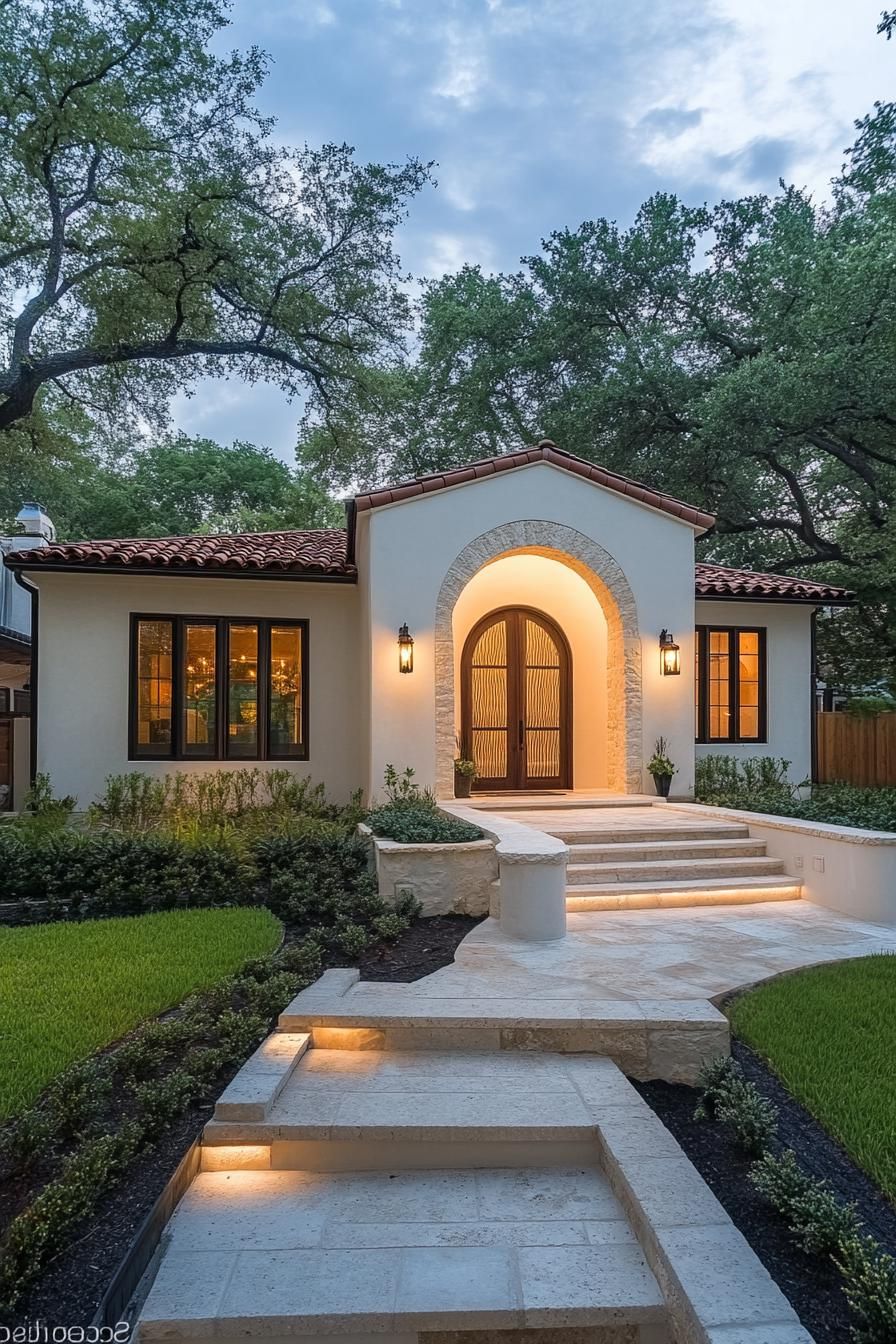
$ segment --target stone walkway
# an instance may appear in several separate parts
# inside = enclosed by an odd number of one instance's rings
[[[616,1066],[602,1056],[510,1048],[392,1049],[386,1021],[357,1050],[357,1031],[340,1027],[339,1003],[357,985],[357,972],[332,970],[296,998],[283,1019],[315,1021],[306,1035],[283,1030],[270,1038],[224,1093],[203,1136],[202,1170],[169,1225],[158,1275],[140,1314],[139,1335],[143,1342],[285,1340],[379,1344],[812,1344],[789,1304],[675,1141]]]
[[[896,949],[896,930],[851,919],[797,898],[756,903],[569,914],[566,939],[537,945],[508,937],[493,918],[483,922],[459,945],[454,963],[412,984],[359,982],[357,971],[331,969],[283,1012],[279,1026],[223,1094],[203,1135],[202,1171],[171,1222],[158,1276],[140,1315],[139,1337],[159,1344],[213,1337],[219,1344],[304,1337],[309,1344],[497,1344],[813,1344],[784,1297],[673,1138],[623,1074],[693,1082],[703,1061],[728,1049],[728,1021],[709,1000],[730,990],[800,966]],[[636,833],[650,808],[586,807],[568,821],[587,833],[628,824]]]
[[[495,921],[489,919],[472,931],[458,948],[454,964],[401,989],[410,995],[437,998],[527,998],[533,1002],[558,999],[642,1000],[649,999],[708,999],[785,971],[818,963],[896,950],[896,929],[859,921],[804,900],[732,906],[569,914],[566,940],[537,947],[504,937]],[[371,983],[358,987],[357,994],[382,995],[388,987]]]

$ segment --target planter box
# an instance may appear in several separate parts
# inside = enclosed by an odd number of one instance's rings
[[[368,826],[361,824],[358,830],[371,844],[371,865],[376,871],[379,894],[388,901],[409,890],[421,904],[423,916],[453,914],[480,915],[488,913],[492,883],[498,879],[498,863],[493,840],[487,839],[458,843],[408,844],[373,836]]]

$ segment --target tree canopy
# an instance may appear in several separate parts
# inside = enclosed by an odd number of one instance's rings
[[[14,471],[0,476],[0,530],[12,531],[14,517],[24,499],[38,499],[46,506],[56,526],[60,540],[103,537],[132,537],[334,526],[344,525],[344,511],[308,474],[291,469],[265,449],[241,441],[226,447],[207,439],[165,434],[131,452],[100,460],[73,440],[64,443],[58,457],[24,455]]]
[[[546,436],[572,451],[676,494],[715,513],[717,526],[701,546],[702,556],[743,566],[822,576],[859,591],[862,611],[845,619],[853,628],[849,665],[842,658],[837,673],[852,682],[893,677],[896,664],[896,514],[896,108],[882,104],[858,126],[859,136],[827,206],[795,188],[695,208],[665,193],[646,201],[629,229],[602,218],[555,232],[512,274],[487,275],[471,266],[427,283],[422,301],[420,354],[401,369],[384,372],[376,401],[350,393],[337,416],[300,443],[300,458],[336,487],[351,479],[396,478],[496,453]]]
[[[22,422],[45,400],[45,417],[58,401],[74,400],[119,422],[129,414],[158,420],[174,390],[199,373],[238,373],[243,379],[269,378],[324,415],[335,388],[358,380],[371,360],[383,360],[402,342],[409,315],[391,235],[428,170],[415,160],[401,166],[358,165],[345,145],[293,151],[278,146],[252,100],[266,72],[266,57],[256,49],[222,58],[210,51],[209,41],[226,23],[226,4],[214,0],[6,0],[0,6],[0,297],[6,349],[0,360],[0,431]]]

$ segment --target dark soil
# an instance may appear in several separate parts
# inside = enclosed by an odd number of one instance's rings
[[[466,935],[484,918],[459,915],[447,915],[422,919],[410,927],[396,944],[382,945],[364,954],[358,963],[362,980],[375,981],[408,982],[414,981],[452,963],[456,948]]]
[[[794,1244],[782,1219],[747,1179],[751,1160],[741,1153],[723,1126],[693,1119],[699,1091],[687,1086],[654,1081],[633,1084],[672,1133],[793,1306],[802,1323],[819,1344],[842,1344],[850,1338],[851,1315],[842,1291],[840,1275],[830,1260],[808,1255]],[[800,1103],[796,1102],[769,1069],[743,1043],[733,1041],[732,1050],[751,1082],[777,1106],[780,1143],[794,1150],[803,1166],[818,1178],[826,1179],[845,1202],[854,1202],[868,1232],[889,1252],[896,1253],[896,1209]]]
[[[51,1324],[88,1324],[92,1319],[128,1247],[188,1149],[212,1114],[213,1104],[193,1108],[170,1127],[155,1146],[135,1160],[123,1181],[116,1186],[72,1238],[71,1244],[49,1267],[17,1312],[19,1320],[39,1320]]]
[[[141,1154],[96,1211],[72,1232],[69,1246],[51,1265],[17,1309],[14,1323],[41,1320],[44,1324],[89,1325],[132,1240],[189,1147],[211,1115],[213,1100],[204,1105],[194,1107],[167,1130],[153,1148]],[[461,915],[424,919],[411,926],[395,944],[372,948],[357,962],[364,980],[411,982],[452,962],[457,945],[480,920]],[[27,1202],[42,1182],[40,1170],[28,1181],[0,1180],[0,1226]],[[213,1084],[209,1097],[217,1097],[237,1069],[232,1069]]]

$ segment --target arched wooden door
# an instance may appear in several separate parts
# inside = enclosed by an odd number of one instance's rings
[[[561,630],[545,615],[527,608],[515,607],[492,612],[475,626],[465,642],[461,663],[462,737],[463,752],[471,752],[479,773],[473,788],[482,791],[571,788],[571,756],[570,653]]]

